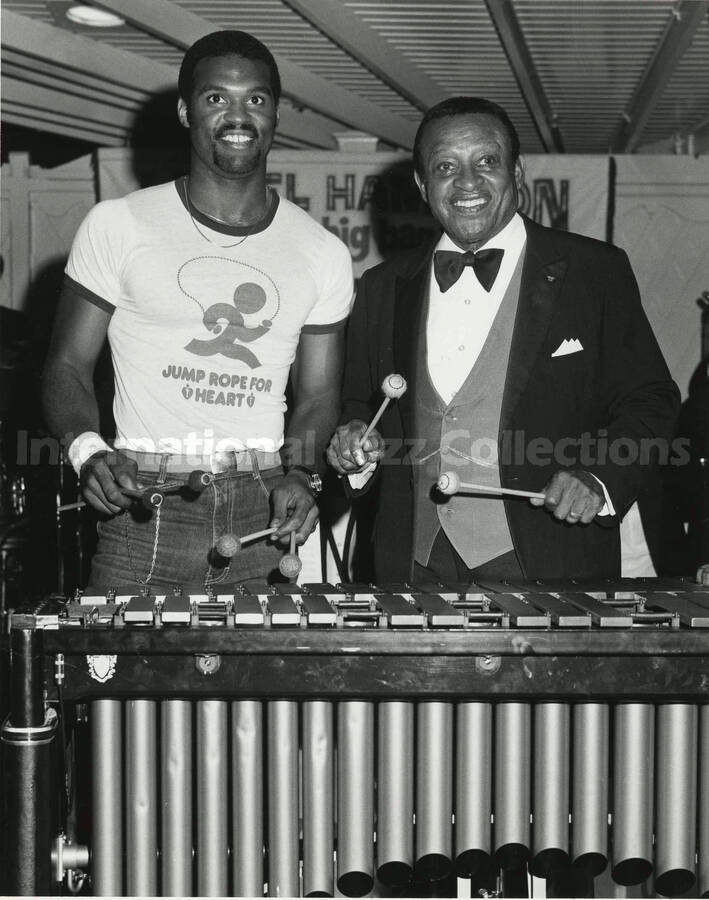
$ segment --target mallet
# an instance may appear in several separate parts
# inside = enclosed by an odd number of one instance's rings
[[[279,570],[283,576],[289,579],[296,578],[302,568],[302,563],[296,551],[296,537],[295,532],[291,532],[290,537],[290,547],[289,552],[283,556],[279,564]]]
[[[200,470],[193,470],[190,474],[187,483],[188,488],[195,493],[201,494],[206,487],[213,482],[214,476],[210,473]]]
[[[171,481],[137,489],[120,487],[121,492],[125,495],[140,502],[146,509],[156,509],[163,505],[165,493],[173,493],[184,487],[184,482],[180,481]]]
[[[199,494],[214,480],[212,475],[200,470],[194,470],[188,477],[187,482],[176,480],[159,484],[137,491],[129,489],[122,489],[123,493],[140,501],[148,509],[160,507],[164,501],[164,494],[175,493],[184,488],[186,484],[189,489]]]
[[[252,533],[241,538],[233,534],[229,533],[221,536],[217,541],[215,547],[218,553],[225,558],[230,558],[240,551],[243,544],[268,536],[278,530],[277,527],[273,527]]]
[[[140,502],[148,509],[158,509],[163,503],[165,494],[177,492],[185,486],[185,482],[175,480],[143,488],[135,489],[120,487],[121,492],[125,495]],[[213,476],[209,473],[199,470],[194,470],[189,476],[186,483],[189,489],[199,494],[213,481]],[[75,509],[86,507],[86,501],[79,501],[58,506],[57,510],[59,513]]]
[[[512,495],[530,498],[545,499],[546,495],[542,492],[537,492],[489,486],[472,483],[461,482],[458,474],[452,471],[441,473],[437,482],[437,487],[440,492],[447,495],[452,495],[460,492],[458,491],[488,493],[498,495]]]
[[[121,492],[125,495],[140,502],[146,509],[156,509],[163,505],[164,499],[164,493],[163,486],[158,487],[153,487],[142,489],[121,488]]]
[[[361,439],[361,443],[363,444],[383,414],[389,402],[394,399],[399,399],[406,392],[407,384],[403,376],[393,373],[385,378],[382,383],[381,388],[385,396],[379,409],[370,423]]]
[[[121,492],[126,496],[139,502],[148,509],[156,509],[160,507],[164,500],[165,487],[170,487],[170,485],[141,489],[135,489],[120,487]],[[75,502],[61,505],[56,508],[59,513],[71,510],[84,508],[87,505],[85,501],[77,501]]]

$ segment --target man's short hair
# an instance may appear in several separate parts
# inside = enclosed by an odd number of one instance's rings
[[[194,70],[200,61],[207,58],[218,57],[234,54],[247,59],[260,61],[266,64],[270,73],[270,87],[276,104],[278,104],[281,94],[281,83],[278,68],[272,53],[262,42],[247,32],[236,30],[220,30],[209,34],[197,40],[186,52],[181,65],[178,80],[178,92],[183,101],[188,102],[193,85]]]
[[[506,111],[500,106],[492,101],[479,97],[459,96],[446,99],[430,108],[425,114],[417,130],[414,141],[413,158],[416,172],[423,180],[424,172],[424,166],[421,157],[421,147],[424,131],[431,122],[438,119],[462,115],[488,115],[497,119],[507,133],[509,139],[511,154],[511,164],[515,163],[519,157],[520,151],[520,141],[516,129]]]

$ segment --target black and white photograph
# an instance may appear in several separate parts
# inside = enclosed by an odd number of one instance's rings
[[[709,898],[709,0],[1,0],[0,31],[0,897]]]

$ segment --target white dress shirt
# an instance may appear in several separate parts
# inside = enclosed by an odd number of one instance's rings
[[[449,404],[468,376],[484,345],[526,242],[526,231],[520,214],[516,214],[502,230],[479,249],[499,248],[505,251],[497,277],[489,293],[480,284],[471,266],[466,266],[458,281],[442,294],[431,267],[429,291],[429,305],[426,334],[429,375],[434,386],[445,403]],[[444,232],[435,250],[450,250],[462,252]]]

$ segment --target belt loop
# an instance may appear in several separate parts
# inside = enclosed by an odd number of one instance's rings
[[[247,448],[251,462],[252,468],[252,472],[254,479],[260,480],[260,471],[256,451],[252,448]]]
[[[256,450],[252,448],[247,448],[251,460],[252,468],[252,477],[257,480],[267,498],[269,497],[269,493],[261,477]]]
[[[157,484],[161,484],[167,481],[167,472],[168,466],[170,459],[170,454],[165,453],[161,455],[157,480]]]

